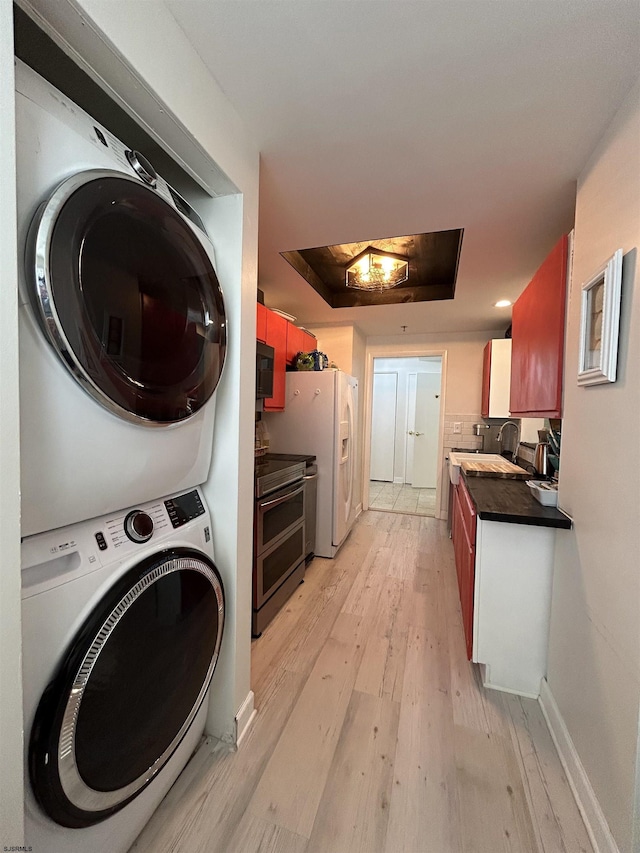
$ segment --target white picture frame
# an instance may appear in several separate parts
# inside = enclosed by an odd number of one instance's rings
[[[581,318],[579,360],[577,381],[580,386],[587,386],[616,381],[621,292],[623,250],[619,249],[607,260],[589,280],[582,285],[581,294]]]

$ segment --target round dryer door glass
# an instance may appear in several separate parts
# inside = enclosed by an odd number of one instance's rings
[[[131,570],[114,585],[78,633],[56,675],[40,700],[32,730],[29,751],[29,769],[34,795],[47,814],[59,824],[71,827],[91,826],[119,810],[147,786],[173,754],[191,724],[206,695],[219,653],[224,619],[224,600],[221,580],[213,564],[203,554],[185,549],[173,549],[162,556],[151,557]]]
[[[154,191],[134,179],[114,173],[94,171],[79,174],[65,181],[42,209],[33,238],[37,285],[37,307],[45,332],[66,365],[90,394],[112,411],[129,420],[165,424],[184,420],[199,410],[213,394],[221,374],[226,346],[226,318],[220,286],[208,251],[187,221]]]

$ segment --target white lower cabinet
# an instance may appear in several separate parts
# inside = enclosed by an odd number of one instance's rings
[[[539,695],[541,679],[546,675],[551,600],[555,528],[477,519],[474,600],[473,661],[482,665],[484,685],[488,687],[535,698]]]

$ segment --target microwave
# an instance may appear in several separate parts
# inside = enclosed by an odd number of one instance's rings
[[[275,354],[273,348],[257,340],[256,351],[256,399],[261,399],[273,397],[274,356]]]

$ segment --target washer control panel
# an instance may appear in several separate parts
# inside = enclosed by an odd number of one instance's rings
[[[197,490],[192,491],[164,501],[169,518],[174,529],[179,527],[185,524],[201,515],[205,512],[200,496]]]

